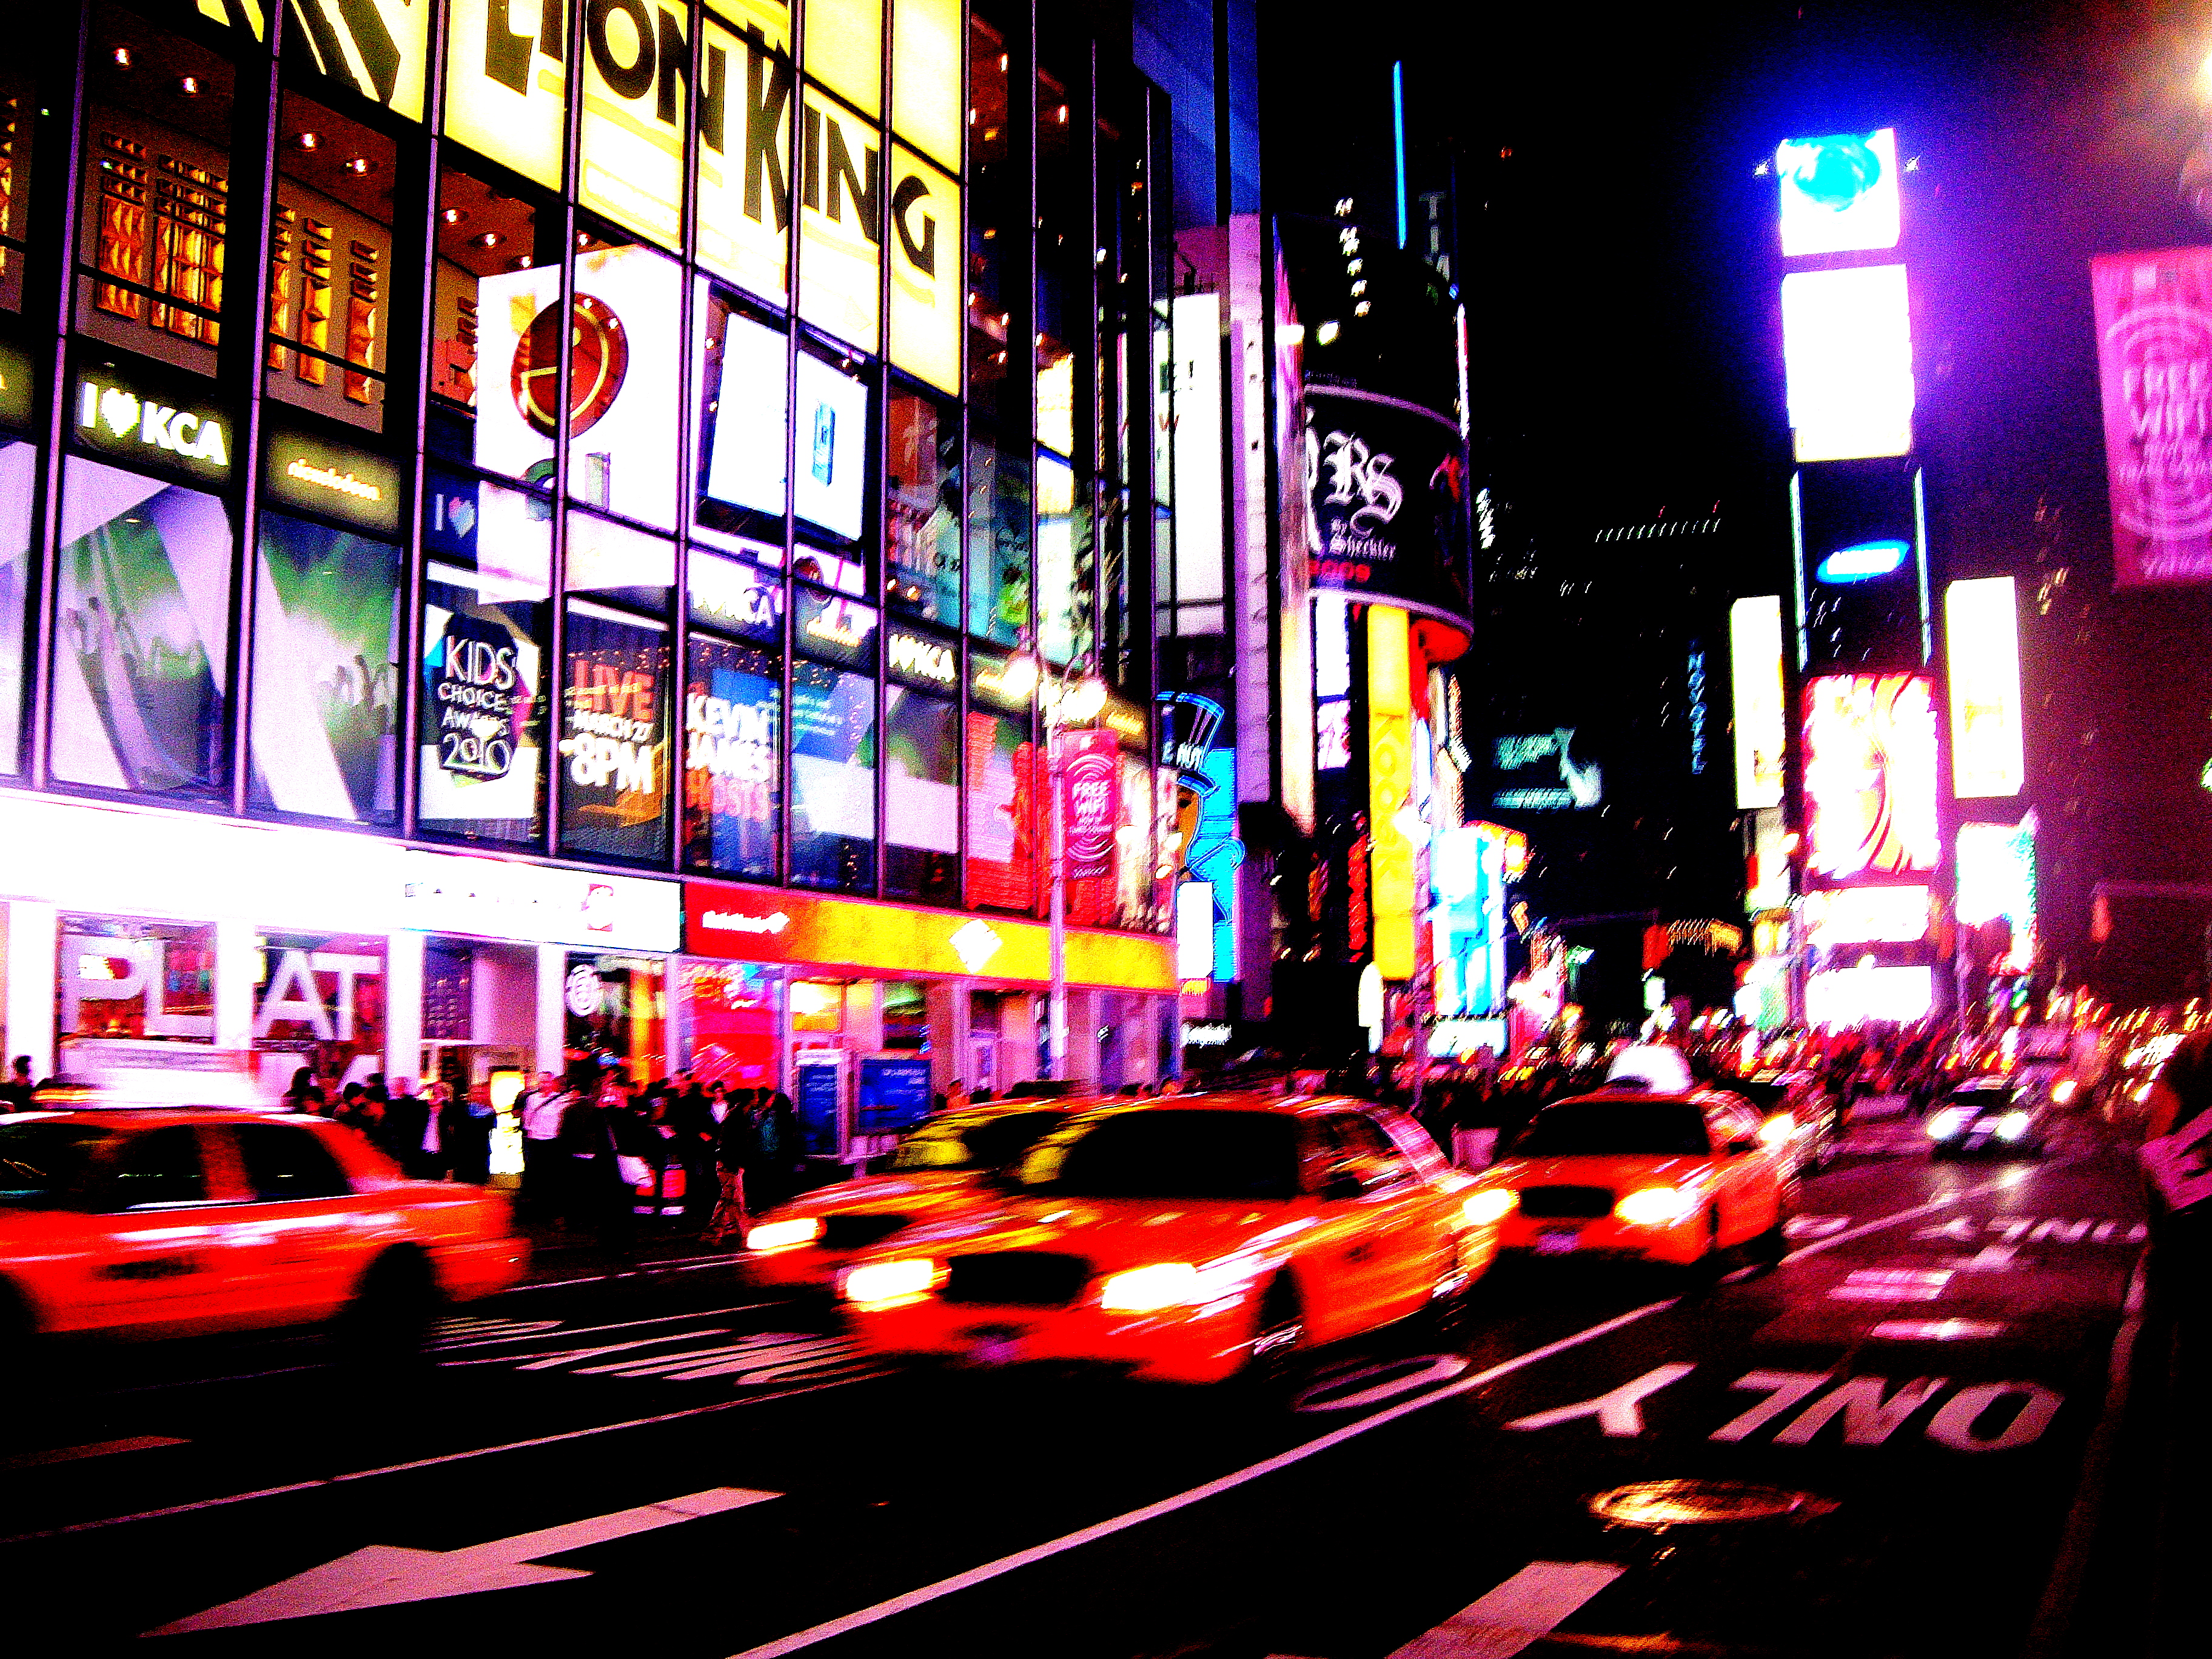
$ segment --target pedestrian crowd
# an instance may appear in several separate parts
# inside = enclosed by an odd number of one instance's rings
[[[517,1100],[523,1163],[518,1213],[560,1234],[588,1233],[605,1243],[629,1238],[639,1214],[675,1218],[678,1225],[718,1242],[741,1234],[747,1218],[789,1197],[804,1181],[805,1151],[793,1102],[780,1090],[730,1085],[685,1072],[644,1085],[586,1060],[562,1075],[543,1072]],[[333,1100],[308,1066],[301,1066],[283,1098],[292,1109],[331,1117],[359,1131],[398,1164],[410,1179],[486,1183],[496,1113],[482,1090],[458,1091],[443,1079],[430,1080],[418,1094],[411,1079],[373,1075],[343,1085]]]

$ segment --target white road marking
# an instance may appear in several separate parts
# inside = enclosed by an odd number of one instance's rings
[[[2033,1258],[2021,1258],[2016,1245],[2000,1243],[1984,1245],[1972,1257],[1951,1258],[1948,1264],[1954,1271],[1972,1272],[2005,1271],[2033,1266]]]
[[[1999,1335],[2006,1327],[1999,1322],[1949,1318],[1938,1320],[1887,1320],[1872,1326],[1869,1334],[1875,1338],[1898,1340],[1984,1340]]]
[[[1557,1426],[1585,1417],[1595,1417],[1607,1437],[1633,1437],[1644,1432],[1641,1401],[1693,1372],[1695,1364],[1677,1362],[1661,1365],[1599,1396],[1515,1419],[1504,1425],[1510,1430],[1531,1431]]]
[[[1377,1405],[1437,1382],[1447,1381],[1463,1374],[1471,1362],[1456,1354],[1426,1356],[1360,1368],[1349,1373],[1324,1379],[1301,1393],[1293,1402],[1293,1409],[1304,1413],[1336,1413]],[[1348,1393],[1340,1392],[1364,1381],[1370,1385]]]
[[[1607,1563],[1537,1561],[1531,1564],[1443,1623],[1394,1651],[1389,1659],[1512,1659],[1555,1630],[1562,1622],[1625,1573],[1625,1569]]]
[[[0,1470],[13,1471],[50,1466],[144,1449],[160,1449],[190,1444],[190,1439],[172,1437],[147,1435],[29,1452],[0,1458]]]
[[[1850,1224],[1850,1218],[1845,1215],[1806,1213],[1791,1216],[1784,1222],[1783,1232],[1785,1239],[1819,1239],[1840,1232]]]
[[[451,1551],[372,1545],[240,1597],[146,1633],[165,1635],[260,1624],[588,1577],[588,1571],[532,1565],[543,1558],[770,1500],[781,1494],[742,1488],[720,1487]]]
[[[1808,1445],[1822,1428],[1839,1414],[1844,1418],[1844,1441],[1847,1446],[1881,1445],[1948,1383],[1943,1377],[1914,1379],[1889,1392],[1886,1377],[1851,1376],[1817,1400],[1774,1436],[1774,1444]]]
[[[463,1337],[434,1343],[434,1351],[441,1352],[508,1344],[539,1338],[566,1338],[719,1317],[772,1306],[769,1304],[744,1304],[657,1317],[568,1328],[562,1321],[507,1322],[520,1328],[503,1334]]]
[[[776,1659],[872,1625],[1208,1500],[1349,1442],[1370,1431],[1478,1389],[1539,1362],[1583,1345],[1676,1304],[1677,1297],[1649,1304],[1515,1357],[1289,1449],[1280,1454],[1141,1507],[744,1650],[732,1659]]]
[[[1926,1430],[1929,1438],[1957,1450],[1976,1452],[2006,1450],[2031,1443],[2042,1435],[2063,1403],[2063,1396],[2031,1382],[2008,1381],[1964,1388],[1938,1411]],[[2015,1397],[2019,1402],[2013,1413],[1992,1433],[1982,1433],[1980,1419],[2001,1401]]]
[[[1848,1446],[1880,1446],[1950,1385],[1947,1378],[1916,1378],[1891,1391],[1887,1377],[1868,1376],[1839,1378],[1828,1372],[1753,1371],[1736,1380],[1734,1389],[1768,1391],[1768,1398],[1711,1433],[1709,1439],[1738,1443],[1816,1394],[1806,1409],[1773,1437],[1772,1445],[1808,1446],[1839,1414],[1844,1419],[1843,1443]],[[2063,1396],[2031,1382],[2008,1381],[1963,1387],[1936,1411],[1923,1430],[1926,1438],[1956,1450],[1980,1452],[2017,1449],[2039,1438],[2063,1403]],[[1982,1419],[2008,1400],[2017,1402],[1985,1429]]]
[[[1859,1269],[1850,1272],[1842,1283],[1831,1288],[1827,1293],[1831,1299],[1879,1301],[1928,1301],[1938,1299],[1944,1292],[1954,1273],[1947,1269]]]

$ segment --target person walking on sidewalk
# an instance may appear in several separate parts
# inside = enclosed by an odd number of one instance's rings
[[[551,1073],[543,1071],[521,1103],[524,1170],[520,1207],[529,1218],[554,1220],[556,1226],[565,1226],[563,1181],[567,1159],[560,1145],[562,1115],[572,1097]]]
[[[741,1240],[749,1222],[744,1170],[751,1146],[750,1119],[753,1090],[732,1090],[726,1093],[727,1110],[715,1133],[715,1158],[719,1176],[719,1197],[705,1236],[708,1242],[722,1243],[735,1234]]]

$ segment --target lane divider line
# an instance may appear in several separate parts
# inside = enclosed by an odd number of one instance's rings
[[[20,1454],[0,1459],[0,1470],[16,1471],[140,1450],[187,1445],[191,1440],[174,1437],[144,1435]]]
[[[768,1643],[746,1649],[732,1659],[775,1659],[866,1627],[1029,1566],[1191,1507],[1279,1472],[1449,1398],[1468,1393],[1534,1364],[1606,1335],[1677,1304],[1679,1297],[1652,1302],[1525,1352],[1200,1486]]]
[[[1394,1651],[1389,1659],[1511,1659],[1546,1637],[1603,1589],[1626,1574],[1624,1568],[1607,1563],[1534,1561],[1446,1621]]]
[[[777,1304],[757,1303],[626,1322],[572,1327],[557,1321],[545,1328],[480,1338],[463,1332],[451,1340],[433,1340],[431,1350],[440,1353],[497,1345],[509,1345],[540,1340],[564,1340],[569,1337],[720,1316],[767,1309]]]

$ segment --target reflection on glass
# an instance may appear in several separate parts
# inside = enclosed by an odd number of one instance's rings
[[[63,781],[152,793],[217,796],[228,784],[227,694],[233,554],[231,520],[218,498],[72,457],[65,462],[57,604],[52,756],[53,775]]]
[[[697,533],[720,544],[737,546],[746,538],[781,548],[788,495],[787,468],[787,339],[783,331],[765,326],[735,307],[730,298],[701,281],[698,289],[696,369],[701,403],[699,495],[695,509]]]
[[[251,722],[251,789],[254,804],[285,811],[352,822],[389,823],[396,815],[399,549],[389,544],[265,510],[259,520]]]
[[[952,700],[891,684],[885,692],[885,772],[886,887],[896,896],[950,898],[956,895],[956,857],[959,849],[959,723],[957,705]]]
[[[1026,169],[1014,163],[1007,126],[1009,100],[1006,46],[1000,35],[979,17],[971,19],[969,42],[969,175],[967,276],[968,368],[971,417],[1026,428],[1029,420],[1021,398],[1007,396],[1010,369],[1007,345],[1013,333],[1015,302],[1025,283],[1029,185]]]
[[[422,537],[426,550],[421,701],[418,823],[426,831],[503,841],[536,841],[544,835],[545,713],[543,644],[550,588],[550,522],[542,499],[486,483],[456,478],[432,469],[427,479]]]
[[[889,398],[887,453],[887,599],[893,607],[915,617],[957,626],[959,601],[960,533],[959,429],[957,414],[928,398],[895,386]]]
[[[283,400],[371,430],[382,428],[386,357],[393,271],[390,228],[398,147],[392,139],[289,91],[283,97],[277,153],[280,170],[270,236],[266,354],[266,390]]]
[[[553,474],[552,422],[532,426],[514,402],[519,393],[538,394],[535,357],[557,350],[559,285],[559,215],[540,214],[532,202],[502,194],[471,174],[447,167],[440,175],[429,385],[434,395],[427,438],[434,451],[549,488]],[[480,443],[477,428],[480,421],[488,429]]]
[[[695,633],[690,642],[686,681],[684,815],[684,859],[688,868],[773,880],[776,875],[776,826],[781,804],[778,780],[779,723],[781,699],[780,657],[771,651]]]
[[[0,68],[0,310],[21,309],[32,165],[36,91],[32,76],[21,69]]]
[[[976,433],[969,447],[969,504],[970,562],[969,632],[1009,646],[1024,642],[1032,620],[1030,560],[1030,468],[1018,456],[1005,453],[987,434]]]
[[[679,279],[678,266],[649,248],[580,233],[570,343],[572,381],[568,405],[569,490],[572,498],[663,528],[674,528],[678,465]],[[532,425],[555,425],[549,404],[533,405]],[[532,343],[532,373],[545,372]]]
[[[1039,453],[1036,477],[1037,527],[1037,576],[1040,599],[1038,645],[1048,658],[1062,664],[1089,654],[1093,641],[1090,605],[1078,562],[1086,550],[1078,544],[1087,527],[1076,514],[1076,477],[1071,468],[1054,457]]]
[[[801,884],[854,891],[874,887],[875,684],[872,677],[800,660],[793,664],[790,835],[792,880]]]
[[[566,614],[561,737],[560,839],[563,850],[626,860],[658,862],[668,854],[670,799],[670,725],[666,701],[670,640],[665,624],[631,617],[585,601],[571,601]]]

